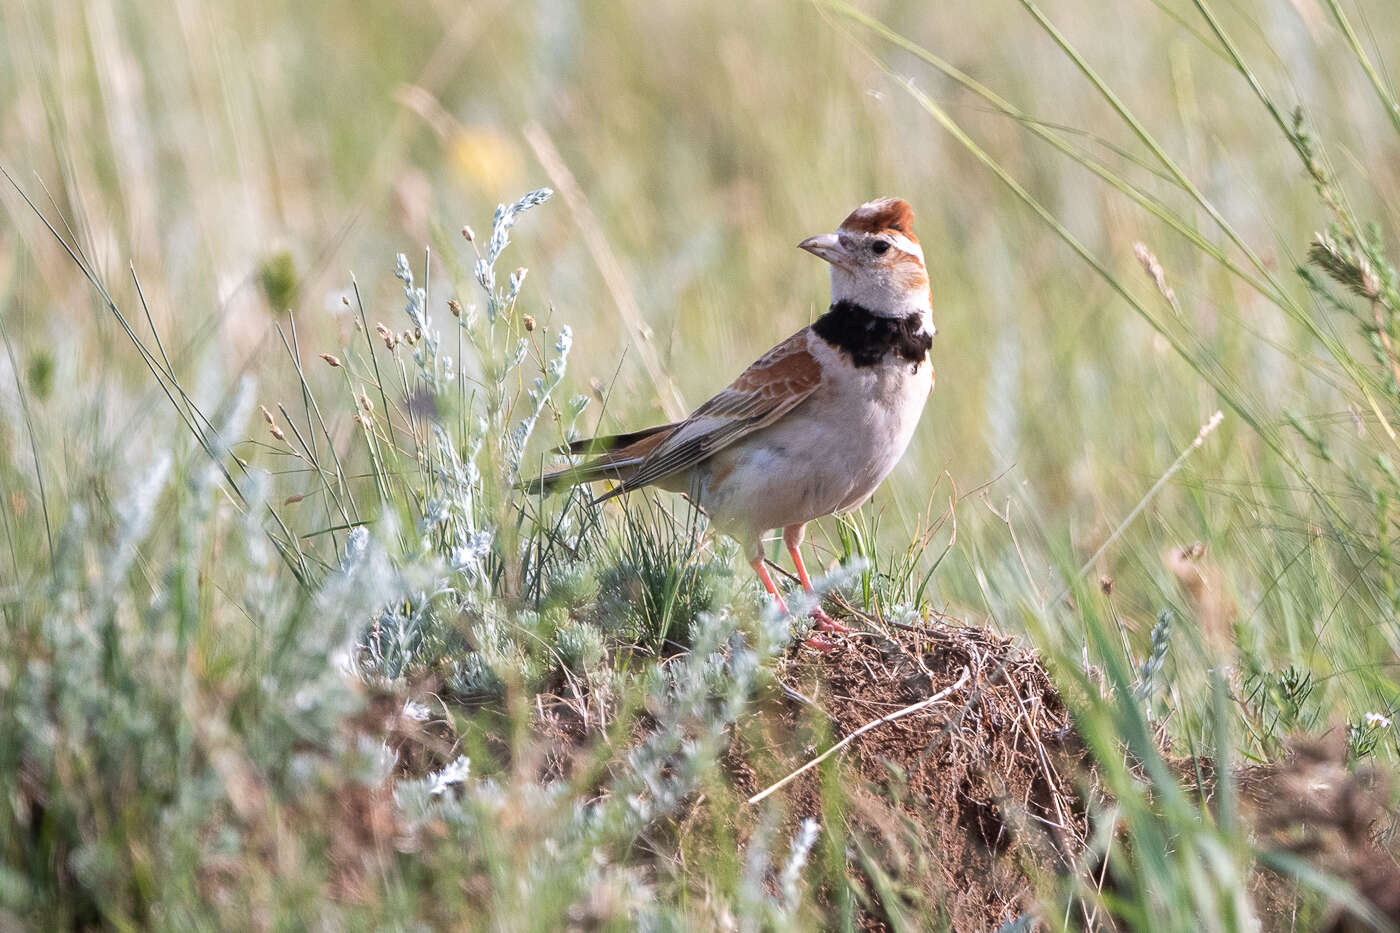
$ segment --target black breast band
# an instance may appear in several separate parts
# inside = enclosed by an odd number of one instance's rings
[[[880,316],[852,301],[842,300],[832,304],[829,310],[812,325],[816,334],[847,355],[856,367],[870,367],[892,358],[912,363],[915,368],[924,361],[932,343],[931,335],[922,330],[922,317],[917,313],[901,318]]]

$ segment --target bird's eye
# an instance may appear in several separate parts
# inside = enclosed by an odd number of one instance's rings
[[[890,246],[888,242],[881,240],[876,240],[871,247],[872,251],[877,255],[881,255],[885,253],[889,250]]]

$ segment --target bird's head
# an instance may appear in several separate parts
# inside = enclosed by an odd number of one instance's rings
[[[928,332],[933,333],[930,287],[922,249],[913,231],[913,210],[906,201],[896,198],[884,198],[865,203],[847,216],[836,232],[810,237],[797,245],[827,261],[831,267],[832,302],[845,300],[857,303],[875,315],[903,318],[916,313],[923,314]]]

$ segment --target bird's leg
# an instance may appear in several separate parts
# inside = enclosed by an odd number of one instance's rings
[[[815,592],[803,559],[800,548],[805,535],[805,525],[795,525],[784,528],[784,541],[793,560],[800,584],[806,593],[811,594]],[[816,628],[823,631],[841,634],[852,633],[853,629],[838,622],[830,616],[818,605],[811,613]]]
[[[781,612],[786,616],[788,609],[785,602],[782,598],[764,562],[764,558],[761,553],[750,561],[750,565],[758,576],[768,594],[774,599]]]
[[[788,614],[788,609],[777,588],[765,564],[762,553],[751,561],[750,565],[763,584],[765,589],[777,604],[780,610],[784,615]],[[813,635],[804,641],[805,645],[823,652],[829,652],[835,649],[836,645],[828,640],[818,635]]]

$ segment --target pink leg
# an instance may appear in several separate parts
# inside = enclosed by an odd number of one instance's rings
[[[766,567],[761,554],[751,561],[751,566],[760,579],[766,591],[774,599],[782,613],[786,614],[788,610],[786,605],[774,583],[769,572]]]
[[[787,614],[788,609],[777,588],[765,564],[761,555],[751,561],[751,566],[762,582],[765,589],[774,600],[783,614]],[[836,645],[828,640],[819,636],[814,635],[804,641],[804,645],[826,653],[835,649]]]
[[[784,530],[784,539],[795,566],[801,586],[809,594],[815,592],[800,551],[800,546],[804,537],[805,525],[790,526]],[[819,606],[812,611],[811,616],[815,621],[818,630],[840,634],[852,633],[854,629],[837,622]]]

